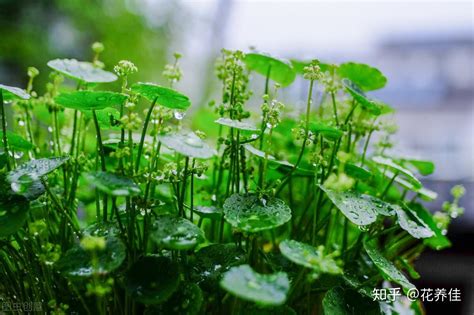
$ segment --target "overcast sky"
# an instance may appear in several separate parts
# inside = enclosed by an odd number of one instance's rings
[[[237,0],[233,0],[226,35],[226,46],[242,49],[255,44],[259,50],[285,53],[295,51],[323,54],[343,52],[357,54],[364,54],[371,50],[379,39],[385,39],[391,36],[401,36],[417,34],[423,36],[437,36],[444,35],[451,36],[461,33],[473,36],[473,1],[467,1],[327,1]]]

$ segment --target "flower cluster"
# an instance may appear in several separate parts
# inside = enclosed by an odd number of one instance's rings
[[[181,80],[183,74],[179,64],[179,60],[182,56],[182,55],[178,53],[174,53],[174,56],[175,60],[174,64],[167,64],[164,69],[162,73],[165,78],[169,81],[171,85]]]
[[[222,118],[227,112],[231,119],[239,120],[244,118],[248,118],[250,114],[248,111],[245,111],[243,105],[250,98],[251,93],[248,89],[248,75],[245,69],[245,65],[243,61],[245,56],[243,52],[239,51],[233,51],[222,49],[222,57],[219,61],[216,68],[218,79],[223,82],[223,91],[222,104],[216,108],[216,110]]]
[[[118,76],[122,78],[135,73],[139,70],[138,69],[131,61],[125,60],[120,60],[116,66],[114,66],[114,71],[117,75]]]

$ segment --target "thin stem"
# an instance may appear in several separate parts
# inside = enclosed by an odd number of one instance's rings
[[[158,97],[157,96],[151,104],[146,116],[143,127],[140,142],[138,148],[136,163],[135,168],[135,172],[138,172],[140,166],[140,162],[142,153],[147,129],[151,116],[154,107],[157,101]]]
[[[3,142],[4,154],[6,155],[6,159],[7,169],[9,172],[11,169],[10,160],[8,144],[7,136],[6,123],[6,119],[4,105],[3,92],[0,88],[0,100],[1,108],[0,106],[2,118],[2,124]]]

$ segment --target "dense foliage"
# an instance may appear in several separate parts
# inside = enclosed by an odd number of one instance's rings
[[[384,87],[387,80],[379,70],[364,64],[350,62],[336,65],[319,62],[286,61],[265,54],[223,50],[216,74],[222,85],[222,99],[211,103],[212,113],[200,111],[191,119],[204,121],[201,130],[190,131],[182,117],[192,104],[187,96],[173,88],[181,80],[180,55],[163,71],[167,86],[150,83],[133,83],[133,75],[138,69],[131,61],[120,61],[110,73],[99,59],[104,45],[95,42],[93,62],[82,62],[72,59],[56,59],[47,63],[52,70],[43,96],[33,90],[37,69],[28,68],[29,83],[25,90],[0,84],[2,154],[0,180],[0,300],[9,302],[38,302],[42,312],[61,314],[73,311],[82,314],[320,314],[395,314],[405,310],[421,314],[423,305],[400,297],[394,302],[373,301],[372,290],[384,286],[400,287],[403,293],[414,287],[410,279],[419,277],[412,263],[427,247],[438,250],[451,246],[445,234],[451,219],[463,213],[457,202],[465,192],[459,185],[452,190],[454,201],[445,203],[442,210],[432,215],[422,204],[436,198],[436,193],[424,187],[417,176],[432,174],[435,165],[429,161],[389,154],[395,126],[383,119],[394,110],[365,93]],[[291,110],[280,101],[278,92],[298,79],[308,87],[303,113]],[[251,113],[247,104],[252,94],[262,94],[260,112]],[[250,91],[250,80],[264,82],[264,91]],[[121,91],[107,91],[107,82],[121,81]],[[214,123],[206,123],[212,115]]]

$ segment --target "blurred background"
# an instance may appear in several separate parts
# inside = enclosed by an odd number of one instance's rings
[[[462,183],[468,191],[461,204],[465,209],[465,215],[453,223],[449,232],[453,247],[442,252],[426,252],[416,265],[423,281],[416,283],[420,287],[459,288],[462,292],[462,303],[425,303],[429,314],[474,314],[474,200],[472,192],[474,188],[474,11],[473,1],[344,1],[210,0],[206,1],[128,0],[0,0],[0,82],[17,86],[26,86],[26,67],[34,65],[42,72],[38,83],[47,81],[46,61],[55,58],[91,59],[90,45],[95,41],[104,42],[106,49],[102,58],[109,70],[121,59],[129,59],[138,66],[139,72],[133,79],[143,81],[164,82],[161,72],[176,50],[183,54],[182,64],[184,76],[178,87],[192,98],[194,111],[205,106],[216,95],[217,85],[214,75],[214,63],[222,48],[247,50],[251,47],[282,57],[310,60],[314,58],[333,63],[348,61],[364,62],[379,68],[388,78],[387,87],[373,95],[398,109],[394,119],[400,127],[396,137],[397,153],[434,160],[437,171],[424,180],[425,185],[439,193],[439,201],[428,205],[435,212],[448,197],[453,184]],[[283,91],[285,103],[297,108],[306,88],[302,81]],[[260,100],[256,97],[250,101],[257,104]],[[37,85],[35,90],[42,91],[42,86]]]

